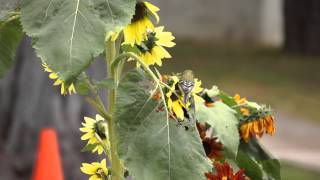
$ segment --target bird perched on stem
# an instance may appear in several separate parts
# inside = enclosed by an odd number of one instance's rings
[[[194,76],[194,74],[192,70],[185,70],[182,74],[181,78],[179,82],[179,86],[181,93],[182,91],[183,99],[183,103],[186,105],[188,103],[191,96],[191,93],[195,85]]]

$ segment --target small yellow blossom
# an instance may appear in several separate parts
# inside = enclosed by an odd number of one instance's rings
[[[160,19],[157,13],[160,9],[152,4],[148,2],[137,2],[136,7],[135,15],[134,15],[132,20],[130,24],[124,29],[124,44],[129,44],[133,47],[135,43],[136,44],[140,45],[142,41],[143,41],[145,37],[145,33],[146,29],[154,29],[154,25],[150,19],[150,14],[154,16],[156,18],[156,22],[158,23]]]
[[[108,175],[108,169],[106,163],[106,159],[103,159],[100,163],[98,162],[94,162],[90,164],[88,163],[82,163],[82,167],[80,169],[82,172],[90,176],[89,180],[102,180],[107,179]]]
[[[162,59],[165,58],[171,58],[171,56],[164,47],[170,47],[168,48],[175,46],[175,44],[173,41],[175,38],[172,34],[171,32],[164,32],[164,27],[163,26],[159,27],[158,27],[153,30],[151,29],[147,29],[146,34],[146,38],[142,43],[141,45],[137,45],[137,46],[140,51],[140,56],[147,65],[152,65],[156,64],[160,66],[162,66]]]
[[[56,73],[51,69],[50,69],[46,63],[42,63],[43,68],[44,66],[44,71],[49,73],[49,78],[53,80],[55,80],[54,84],[52,85],[57,86],[61,85],[61,94],[64,95],[68,94],[69,93],[70,95],[76,93],[76,90],[74,84],[72,83],[68,85],[62,80],[59,78],[57,73]]]
[[[88,144],[96,145],[92,152],[98,152],[98,154],[102,154],[104,150],[104,146],[108,148],[109,150],[110,145],[108,131],[108,127],[107,123],[104,122],[104,118],[97,114],[96,117],[96,119],[93,119],[89,117],[84,117],[84,123],[82,123],[83,127],[79,129],[81,130],[80,131],[85,133],[81,138],[81,140],[88,140]],[[103,146],[98,138],[100,138],[102,142],[104,144]]]

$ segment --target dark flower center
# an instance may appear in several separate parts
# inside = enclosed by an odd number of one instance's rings
[[[158,39],[156,37],[156,33],[154,32],[147,32],[147,39],[142,42],[141,45],[137,45],[138,49],[143,53],[150,52],[155,45],[156,47],[156,42]]]
[[[107,138],[105,132],[106,132],[104,124],[103,123],[105,122],[99,121],[96,123],[95,122],[95,126],[94,129],[97,134],[98,134],[101,139],[105,139]]]
[[[137,2],[135,8],[135,13],[131,21],[132,23],[135,22],[136,22],[144,18],[147,14],[147,8],[143,2]]]

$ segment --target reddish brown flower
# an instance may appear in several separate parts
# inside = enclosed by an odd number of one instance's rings
[[[215,162],[214,164],[216,171],[216,173],[211,172],[205,173],[205,175],[207,178],[207,180],[251,180],[245,176],[244,173],[244,169],[239,170],[238,172],[234,174],[233,171],[232,167],[226,162],[223,163],[223,164],[219,162]]]
[[[206,131],[207,129],[206,124],[198,123],[196,123],[197,128],[200,136],[202,140],[203,146],[204,149],[206,154],[210,159],[219,160],[223,158],[223,155],[222,150],[223,146],[221,142],[219,142],[217,137],[213,137],[213,138],[210,137],[206,137]]]
[[[223,155],[222,150],[223,146],[221,142],[219,142],[217,137],[210,138],[206,137],[208,138],[203,139],[203,146],[207,156],[208,156],[208,158],[216,160],[219,160],[223,158]]]
[[[205,124],[197,123],[196,122],[197,129],[199,133],[200,137],[202,140],[205,139],[206,135],[206,125]]]

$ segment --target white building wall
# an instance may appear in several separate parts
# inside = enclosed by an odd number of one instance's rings
[[[178,38],[186,38],[200,40],[248,42],[277,45],[282,42],[282,34],[278,26],[282,23],[279,19],[281,16],[280,0],[157,0],[152,0],[154,4],[158,5],[161,9],[160,13],[161,19],[161,24],[164,24],[169,30],[174,32]]]
[[[269,45],[281,45],[283,42],[283,0],[263,0],[262,8],[261,25],[261,31],[259,40],[264,44]]]

